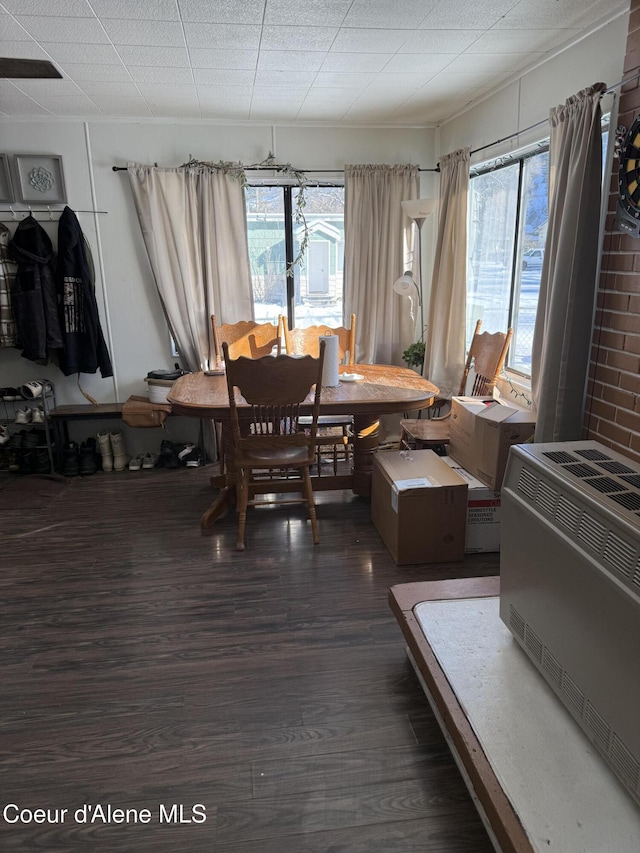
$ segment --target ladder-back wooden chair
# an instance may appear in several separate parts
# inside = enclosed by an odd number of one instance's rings
[[[298,355],[307,354],[315,356],[318,352],[318,343],[323,336],[329,334],[338,335],[339,362],[351,365],[355,363],[356,314],[351,314],[349,329],[343,326],[333,327],[324,324],[301,328],[289,329],[286,317],[281,316],[279,321],[284,336],[285,352],[289,355]],[[333,465],[333,473],[337,475],[338,463],[341,454],[345,462],[349,462],[352,445],[351,431],[353,420],[349,415],[323,415],[319,417],[316,454],[317,474],[322,475],[322,459],[327,452],[331,454]],[[301,426],[306,426],[303,419]]]
[[[478,319],[461,378],[458,396],[492,396],[495,386],[505,362],[513,332],[510,328],[506,333],[498,332],[491,334],[487,332],[481,333],[482,320]],[[426,419],[405,419],[401,421],[400,449],[423,448],[440,449],[448,444],[450,439],[449,413],[441,417]],[[467,390],[469,376],[472,368],[474,372],[472,388]],[[448,401],[436,399],[434,406],[442,405]]]
[[[258,501],[262,503],[307,503],[314,544],[319,543],[319,538],[310,472],[315,456],[315,444],[321,393],[321,383],[325,346],[321,344],[318,357],[291,358],[285,355],[252,359],[242,356],[232,360],[229,345],[225,340],[222,344],[229,398],[237,483],[237,508],[239,515],[237,550],[243,550],[247,507],[256,503],[255,494],[278,494],[278,485],[286,483],[288,492],[295,480],[286,476],[292,469],[299,471],[301,497]],[[304,430],[300,429],[300,406],[311,394],[313,407],[310,424]],[[237,391],[248,406],[238,405]]]

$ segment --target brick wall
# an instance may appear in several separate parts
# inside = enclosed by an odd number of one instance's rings
[[[609,192],[609,204],[603,246],[601,274],[599,284],[586,407],[585,435],[640,462],[640,240],[613,230],[618,184],[618,161],[614,160]],[[625,78],[640,73],[640,0],[632,0],[631,4],[624,71]],[[621,88],[618,123],[628,129],[640,111],[640,78]]]

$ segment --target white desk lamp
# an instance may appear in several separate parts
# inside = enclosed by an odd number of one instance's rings
[[[405,214],[414,221],[418,229],[419,262],[418,267],[421,283],[422,261],[422,227],[427,217],[434,212],[438,204],[438,199],[429,198],[403,201],[401,203]],[[394,283],[393,288],[396,293],[405,296],[413,297],[413,288],[416,292],[420,311],[421,333],[420,340],[424,342],[424,334],[425,330],[423,304],[421,288],[416,282],[411,271],[405,271],[403,275]]]

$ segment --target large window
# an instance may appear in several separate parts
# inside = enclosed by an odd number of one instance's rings
[[[469,200],[469,250],[467,280],[467,347],[470,343],[477,319],[483,319],[483,331],[504,331],[511,326],[515,330],[506,366],[529,377],[531,370],[531,351],[547,225],[548,172],[549,164],[548,149],[486,171],[471,176]]]
[[[341,325],[343,321],[344,198],[344,186],[307,187],[304,192],[304,211],[308,232],[308,243],[302,257],[293,268],[293,276],[287,275],[287,270],[298,256],[305,226],[296,220],[298,188],[289,186],[255,185],[246,188],[247,222],[255,317],[258,322],[276,322],[279,314],[287,315],[290,326],[304,327],[321,323],[333,326]]]

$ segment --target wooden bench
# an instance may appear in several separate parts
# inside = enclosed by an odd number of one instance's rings
[[[52,423],[56,445],[59,453],[63,445],[69,442],[68,423],[72,421],[89,420],[104,420],[121,419],[123,403],[114,403],[67,405],[57,406],[48,413]]]

